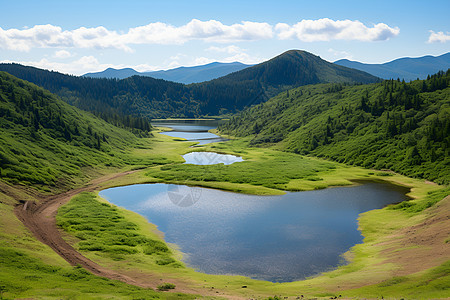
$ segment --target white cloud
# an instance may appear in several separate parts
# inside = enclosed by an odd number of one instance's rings
[[[333,49],[334,48],[330,48],[329,47],[328,52],[333,55],[333,58],[334,60],[339,59],[349,59],[349,60],[353,59],[353,56],[349,53],[345,51],[341,51]]]
[[[216,61],[225,62],[240,62],[246,64],[256,64],[262,62],[264,59],[255,56],[251,56],[247,53],[247,49],[243,49],[237,46],[233,45],[222,47],[212,46],[206,49],[206,51],[226,54],[231,55],[214,60]]]
[[[94,72],[103,70],[108,67],[113,66],[106,64],[100,64],[96,58],[92,56],[84,56],[80,58],[80,59],[68,62],[57,62],[51,61],[46,58],[44,58],[38,61],[32,61],[14,62],[29,66],[33,66],[39,68],[56,71],[68,74],[74,74],[81,75],[88,72]],[[9,63],[13,61],[2,61],[2,63]]]
[[[450,32],[445,33],[441,31],[439,32],[435,32],[431,30],[430,31],[430,35],[428,41],[428,43],[433,43],[437,42],[444,43],[450,41]]]
[[[53,57],[63,59],[71,57],[72,55],[69,51],[65,50],[59,50],[54,53]]]
[[[191,65],[193,66],[209,64],[210,63],[217,61],[213,59],[205,57],[198,57],[193,60]]]
[[[225,25],[216,20],[202,21],[194,19],[185,25],[179,27],[175,27],[171,25],[159,22],[146,25],[130,29],[125,38],[127,44],[182,44],[191,40],[201,40],[209,42],[229,42],[249,40],[254,40],[269,39],[273,37],[272,26],[266,23],[261,23],[244,21],[240,24]]]
[[[228,46],[222,47],[212,46],[206,49],[206,51],[217,52],[232,54],[237,54],[242,52],[246,50],[240,48],[240,47],[234,45],[230,45]]]
[[[338,40],[378,41],[387,40],[398,35],[400,31],[399,27],[392,28],[383,23],[374,24],[371,28],[368,27],[359,21],[345,20],[339,20],[335,21],[327,18],[315,20],[303,20],[292,26],[284,23],[278,23],[275,27],[276,30],[280,39],[287,39],[296,38],[302,41],[307,42]]]
[[[130,66],[121,64],[117,65],[100,63],[96,57],[92,56],[84,56],[79,59],[67,62],[55,62],[48,59],[44,58],[38,61],[23,61],[19,62],[15,61],[14,63],[17,63],[29,66],[33,66],[39,68],[57,71],[62,73],[80,75],[91,72],[97,72],[102,71],[108,68],[114,68],[119,69],[123,68],[130,67],[138,71],[145,71],[161,69],[158,67],[145,64],[142,64],[134,66]],[[0,63],[11,63],[14,61],[7,60],[3,60],[5,61],[0,61]]]
[[[225,25],[216,20],[202,21],[195,19],[182,26],[176,27],[172,25],[158,22],[129,29],[127,33],[119,33],[108,29],[102,26],[91,28],[80,27],[74,30],[63,31],[61,27],[49,24],[45,25],[37,25],[28,29],[11,29],[5,30],[0,27],[0,47],[11,50],[22,51],[29,51],[33,48],[72,47],[79,48],[94,48],[101,49],[112,48],[132,52],[130,45],[145,44],[183,44],[192,40],[201,40],[207,42],[216,42],[225,43],[239,41],[269,39],[273,37],[272,26],[267,23],[250,22],[246,21],[230,25]]]

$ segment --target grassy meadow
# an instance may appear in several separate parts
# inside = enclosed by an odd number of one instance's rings
[[[413,298],[444,297],[448,292],[445,287],[450,269],[446,262],[432,269],[399,278],[391,276],[400,266],[392,263],[383,264],[384,259],[382,252],[386,249],[381,245],[393,234],[403,228],[417,224],[425,218],[424,211],[449,194],[450,189],[393,173],[347,166],[342,164],[265,148],[248,148],[245,139],[191,148],[192,143],[176,141],[168,136],[157,135],[152,139],[161,146],[148,150],[147,154],[161,158],[167,154],[168,164],[149,167],[115,181],[106,183],[104,187],[147,182],[174,182],[255,194],[279,194],[286,190],[307,190],[353,184],[351,180],[383,180],[411,188],[410,201],[365,213],[360,218],[360,229],[365,237],[364,244],[356,245],[345,255],[352,262],[335,270],[307,280],[289,283],[273,283],[254,280],[240,276],[207,275],[197,272],[180,262],[182,255],[173,244],[155,251],[146,251],[149,243],[163,243],[162,233],[144,218],[134,213],[107,204],[93,194],[85,194],[75,198],[59,212],[58,221],[72,238],[72,243],[87,257],[112,269],[132,274],[138,272],[159,278],[178,287],[189,287],[207,293],[216,290],[218,297],[224,294],[250,298],[264,298],[276,295],[286,297],[296,297],[302,294],[311,297],[332,297],[341,295],[351,297],[397,297]],[[230,165],[195,166],[183,164],[179,155],[190,151],[213,151],[241,156],[247,161]],[[74,213],[78,210],[83,211],[95,210],[98,214],[93,214],[84,223],[92,228],[77,224],[81,215],[90,215]],[[115,224],[112,233],[99,227],[106,215]],[[241,181],[259,172],[268,176],[255,176],[253,181]],[[119,233],[127,237],[122,239],[113,238]],[[421,288],[412,289],[419,283]]]

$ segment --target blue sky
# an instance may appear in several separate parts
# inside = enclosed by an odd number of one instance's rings
[[[281,0],[237,1],[132,1],[97,1],[93,0],[63,1],[8,1],[0,0],[0,62],[16,62],[78,75],[111,67],[119,68],[131,67],[140,71],[164,69],[208,63],[212,61],[254,63],[264,61],[291,49],[302,49],[313,53],[329,61],[345,58],[370,63],[380,63],[403,57],[416,57],[426,55],[439,55],[450,51],[450,0],[410,1],[343,1],[285,1]]]

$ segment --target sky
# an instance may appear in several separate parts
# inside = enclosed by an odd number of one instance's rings
[[[182,66],[194,66],[216,61],[223,62],[237,61],[248,64],[260,63],[291,49],[305,50],[332,62],[343,58],[368,63],[382,63],[403,57],[437,56],[450,51],[450,0],[415,0],[341,1],[300,0],[292,1],[276,0],[240,1],[132,0],[123,1],[113,0],[46,0],[20,1],[0,0],[0,62],[14,62],[75,75],[101,71],[109,67],[118,68],[131,67],[138,71],[164,70]]]

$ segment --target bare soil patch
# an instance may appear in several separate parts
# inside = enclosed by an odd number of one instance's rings
[[[403,276],[441,265],[441,264],[450,259],[450,243],[448,240],[450,237],[450,196],[448,196],[427,211],[427,216],[424,221],[416,225],[405,228],[390,237],[390,240],[383,244],[388,247],[381,252],[382,256],[388,258],[382,263],[393,263],[400,267],[392,274],[395,276]]]

